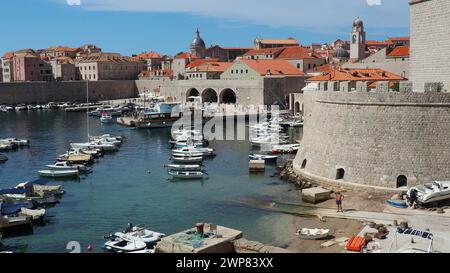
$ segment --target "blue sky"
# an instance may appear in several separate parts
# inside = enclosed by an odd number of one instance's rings
[[[224,46],[252,46],[252,41],[256,36],[266,38],[279,38],[296,37],[303,44],[314,42],[330,42],[337,38],[348,39],[353,19],[359,16],[364,20],[369,39],[384,39],[388,37],[409,35],[409,11],[408,0],[228,0],[1,0],[0,5],[2,20],[0,47],[0,53],[25,48],[45,48],[52,45],[65,45],[75,47],[88,43],[93,43],[109,52],[119,52],[126,55],[152,50],[171,55],[187,50],[197,26],[207,45],[216,44]]]

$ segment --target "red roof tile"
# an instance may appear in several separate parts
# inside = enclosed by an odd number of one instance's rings
[[[153,52],[145,52],[147,53],[143,53],[136,56],[136,58],[141,59],[148,59],[157,58],[161,58],[161,55],[159,53]]]
[[[328,72],[323,75],[316,76],[308,79],[308,81],[371,81],[369,82],[378,81],[401,81],[406,79],[400,76],[384,70],[380,69],[334,69]]]
[[[297,47],[287,47],[281,52],[277,58],[278,59],[292,60],[293,59],[317,59],[318,57],[314,55],[312,50],[309,48],[304,47],[300,46],[295,46]]]
[[[215,59],[215,58],[213,59],[198,59],[194,60],[188,64],[187,63],[186,68],[192,68],[197,67],[207,62],[218,62],[219,60],[220,59]]]
[[[288,75],[297,76],[304,75],[306,74],[296,68],[287,61],[285,60],[257,60],[243,59],[239,61],[244,63],[256,71],[263,76],[268,74],[275,75]]]
[[[195,71],[202,72],[218,72],[222,73],[227,70],[227,69],[233,65],[233,63],[225,62],[206,62],[201,65],[197,67],[196,67]]]
[[[410,47],[408,46],[397,46],[386,56],[394,58],[405,57],[409,57]]]

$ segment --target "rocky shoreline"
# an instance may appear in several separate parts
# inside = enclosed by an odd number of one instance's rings
[[[287,161],[282,165],[277,168],[277,173],[274,175],[280,177],[280,179],[292,184],[294,184],[298,190],[301,190],[313,187],[314,186],[310,181],[306,181],[294,171],[293,166],[293,160],[288,160],[290,161]]]

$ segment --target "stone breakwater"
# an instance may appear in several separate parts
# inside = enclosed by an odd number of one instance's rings
[[[279,172],[275,175],[277,175],[283,180],[289,183],[293,184],[300,190],[312,187],[313,185],[312,181],[308,181],[294,171],[293,162],[292,160],[289,160],[279,167]]]

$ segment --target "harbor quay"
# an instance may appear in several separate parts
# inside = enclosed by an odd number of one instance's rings
[[[348,18],[348,35],[323,44],[289,37],[285,39],[256,37],[250,46],[207,45],[198,28],[185,53],[168,41],[164,48],[179,53],[171,55],[150,51],[126,56],[116,52],[107,52],[93,44],[7,51],[0,59],[0,253],[74,253],[197,254],[352,253],[450,253],[450,137],[450,55],[446,54],[450,20],[450,0],[411,0],[406,3],[368,3],[357,11],[376,15]],[[409,36],[370,40],[380,35],[367,30],[376,28],[380,10],[399,12],[400,8],[409,9]],[[81,12],[94,9],[91,3],[67,2]],[[126,38],[117,42],[125,48],[131,44]],[[127,28],[124,37],[135,29]]]

